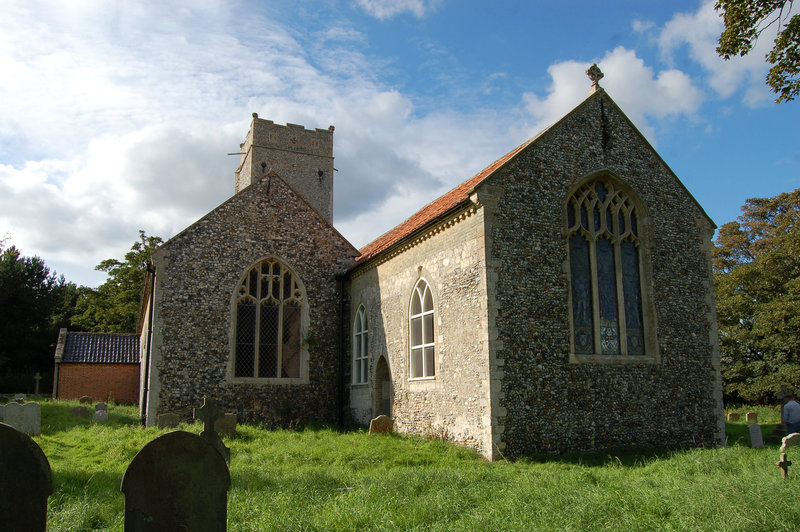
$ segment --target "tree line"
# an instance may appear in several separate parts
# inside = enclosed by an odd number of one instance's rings
[[[108,273],[107,280],[97,288],[76,285],[50,269],[39,256],[26,257],[14,245],[6,246],[4,241],[0,241],[0,344],[0,392],[32,391],[33,382],[32,377],[37,372],[43,376],[40,391],[45,392],[51,388],[55,346],[59,329],[63,327],[77,331],[112,332],[135,333],[147,261],[155,248],[163,242],[161,238],[146,235],[144,231],[139,231],[139,238],[122,260],[106,259],[94,269]]]

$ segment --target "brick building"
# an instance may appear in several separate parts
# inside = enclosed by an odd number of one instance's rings
[[[589,97],[559,121],[357,252],[332,226],[331,207],[333,188],[333,128],[311,131],[295,125],[279,126],[255,116],[242,150],[234,196],[155,252],[142,330],[143,411],[151,425],[160,411],[187,415],[210,394],[246,420],[341,422],[343,415],[363,424],[378,413],[390,414],[400,432],[431,433],[473,447],[490,459],[536,451],[588,450],[622,445],[685,446],[721,444],[724,426],[710,251],[714,225],[680,181],[604,90],[595,87]]]
[[[71,332],[61,328],[55,354],[54,389],[52,397],[63,400],[76,399],[83,396],[90,396],[95,401],[105,401],[112,399],[119,403],[137,403],[139,395],[140,354],[138,334]]]

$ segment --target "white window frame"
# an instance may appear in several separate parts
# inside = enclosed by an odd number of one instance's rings
[[[424,278],[420,278],[414,287],[409,305],[409,380],[435,379],[436,375],[435,321],[435,316],[433,296],[430,285]],[[414,301],[419,301],[420,312],[414,313]],[[430,300],[430,309],[425,306],[426,298]],[[419,357],[415,356],[415,351],[419,351]],[[426,356],[427,351],[431,353],[431,357]],[[420,334],[415,334],[418,326]],[[415,342],[415,336],[419,338],[419,342]]]
[[[360,305],[356,311],[353,332],[353,357],[352,384],[366,384],[368,381],[368,362],[369,358],[368,347],[368,324],[366,312],[364,306]]]

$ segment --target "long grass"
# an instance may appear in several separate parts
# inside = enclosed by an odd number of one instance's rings
[[[228,494],[228,530],[237,531],[289,530],[800,530],[800,506],[797,498],[800,470],[783,481],[776,465],[779,444],[769,443],[764,449],[752,449],[746,444],[746,422],[728,424],[729,444],[725,448],[680,450],[639,450],[555,456],[533,456],[515,461],[488,463],[469,450],[434,439],[392,435],[370,436],[363,431],[341,432],[326,427],[284,432],[240,424],[236,436],[223,438],[231,450],[231,488]],[[51,462],[56,490],[49,500],[48,530],[123,530],[124,500],[118,488],[127,465],[140,448],[165,431],[138,426],[135,407],[111,406],[109,423],[99,424],[69,416],[74,403],[43,402],[42,435],[35,438]],[[780,419],[776,408],[764,407],[758,414],[766,436]],[[200,424],[180,427],[199,434]]]

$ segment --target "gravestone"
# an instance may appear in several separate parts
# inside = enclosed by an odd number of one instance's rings
[[[161,429],[177,427],[180,422],[180,418],[177,414],[171,413],[167,413],[163,414],[159,414],[157,417],[157,428]]]
[[[41,374],[38,372],[34,375],[35,385],[34,395],[38,395],[39,393],[39,384],[42,378]]]
[[[87,419],[92,417],[91,411],[86,407],[80,406],[72,407],[71,411],[72,417],[82,418]]]
[[[776,464],[781,470],[781,475],[784,480],[788,477],[788,467],[792,465],[791,461],[787,460],[787,456],[785,452],[780,455],[780,460]]]
[[[90,404],[93,402],[91,397],[87,395],[86,395],[79,397],[79,403],[84,404]]]
[[[14,401],[20,403],[24,403],[26,399],[26,395],[22,393],[19,393],[14,395]]]
[[[216,448],[224,459],[226,463],[230,463],[230,449],[226,447],[214,429],[216,421],[224,415],[224,412],[218,407],[215,399],[206,397],[202,406],[198,411],[197,417],[204,422],[204,428],[200,435],[204,439],[215,448]]]
[[[39,435],[41,432],[41,408],[40,403],[30,402],[24,404],[10,403],[5,406],[4,413],[4,422],[19,431],[32,435]]]
[[[108,409],[107,404],[103,402],[100,402],[95,405],[95,411],[107,411]]]
[[[746,421],[752,423],[757,423],[757,412],[747,412],[746,415]]]
[[[218,451],[200,436],[184,431],[173,431],[156,438],[140,450],[131,462],[122,479],[121,489],[125,497],[125,509],[124,528],[126,532],[174,530],[205,531],[226,531],[227,511],[227,491],[230,485],[230,475],[225,461]]]
[[[391,418],[385,415],[381,415],[371,420],[369,430],[369,434],[375,434],[390,433],[393,429],[393,422]]]
[[[740,416],[738,413],[736,413],[732,412],[728,414],[728,421],[738,421]]]
[[[748,428],[750,439],[750,446],[753,448],[761,448],[764,446],[763,437],[760,425],[756,424],[750,424]]]
[[[0,514],[2,521],[0,528],[5,531],[36,532],[46,530],[47,510],[47,499],[53,492],[52,474],[50,464],[39,446],[30,437],[8,425],[0,423]]]
[[[218,433],[229,435],[235,435],[236,431],[237,418],[236,414],[230,413],[225,413],[224,415],[216,420],[214,424],[214,430]]]
[[[0,404],[5,404],[9,402],[9,397],[7,396],[0,396]]]
[[[785,451],[790,447],[796,446],[800,446],[800,433],[793,433],[786,436],[782,439],[782,445],[780,449],[781,451]]]
[[[93,413],[92,417],[93,421],[98,422],[104,422],[108,421],[108,412],[105,410],[97,410]]]

